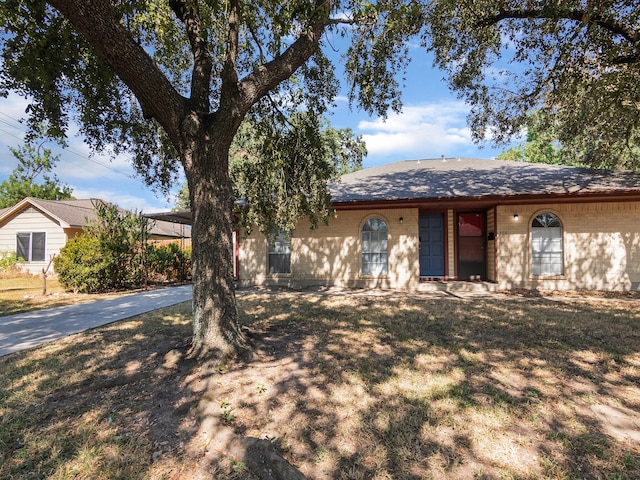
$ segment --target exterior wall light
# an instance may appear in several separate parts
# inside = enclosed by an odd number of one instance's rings
[[[399,223],[402,224],[404,220],[405,219],[401,216],[400,218],[399,216]]]
[[[519,216],[517,213],[513,215],[514,221],[518,221],[519,220]]]

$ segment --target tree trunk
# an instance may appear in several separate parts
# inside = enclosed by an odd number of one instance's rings
[[[192,230],[193,296],[193,335],[191,355],[198,358],[207,357],[221,358],[237,354],[245,357],[250,351],[238,321],[233,273],[233,246],[232,237],[233,193],[228,168],[229,142],[208,139],[205,135],[193,136],[190,150],[184,159],[185,170],[190,192],[193,222]]]

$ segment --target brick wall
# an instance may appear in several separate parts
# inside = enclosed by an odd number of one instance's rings
[[[500,288],[532,288],[565,290],[576,289],[599,290],[640,290],[640,202],[604,202],[585,204],[555,204],[497,207],[498,234],[496,240],[498,274],[497,278]],[[531,223],[536,214],[550,211],[559,217],[563,225],[563,274],[555,277],[536,277],[531,274]],[[519,220],[513,219],[516,213]]]
[[[390,209],[376,210],[338,211],[335,218],[331,218],[327,226],[322,225],[313,231],[306,220],[301,220],[292,235],[291,244],[291,274],[267,275],[267,242],[265,237],[257,232],[248,237],[240,237],[240,271],[239,280],[242,285],[285,285],[293,287],[311,285],[330,285],[356,287],[371,287],[412,289],[417,287],[419,276],[418,251],[418,209]],[[365,221],[372,217],[379,217],[387,223],[388,235],[389,274],[380,276],[366,276],[361,274],[360,232]]]
[[[549,204],[514,206],[501,206],[487,210],[487,232],[493,232],[495,240],[487,241],[487,279],[496,281],[501,289],[530,288],[569,290],[576,289],[601,290],[640,290],[640,202],[604,202],[587,204]],[[419,280],[418,208],[399,209],[339,211],[336,218],[330,219],[329,225],[311,231],[307,221],[302,220],[292,235],[291,273],[284,275],[267,275],[267,243],[265,237],[257,233],[240,239],[240,264],[239,281],[241,285],[284,285],[295,287],[314,285],[417,289]],[[555,213],[563,223],[564,273],[556,277],[536,277],[531,274],[531,222],[536,215],[543,212]],[[382,276],[365,276],[361,274],[360,232],[365,220],[376,215],[387,223],[389,247],[389,274]],[[453,209],[446,213],[448,247],[447,252],[448,277],[455,273],[455,217]],[[514,221],[514,214],[518,214],[518,220]]]

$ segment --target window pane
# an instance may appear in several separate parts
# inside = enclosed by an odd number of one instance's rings
[[[374,275],[386,274],[388,270],[388,256],[387,258],[388,244],[387,235],[388,235],[386,223],[382,219],[376,218],[371,218],[365,222],[362,228],[361,237],[362,273]]]
[[[376,231],[384,231],[386,234],[387,228],[386,223],[382,220],[378,218],[372,218],[366,221],[363,227],[363,232]]]
[[[563,259],[562,226],[560,220],[556,215],[549,213],[544,213],[539,215],[533,220],[531,233],[532,243],[532,274],[535,276],[554,276],[563,274]]]
[[[31,261],[35,262],[40,261],[45,261],[45,232],[33,232],[32,235],[32,248]]]
[[[287,273],[291,273],[291,238],[289,232],[282,230],[278,230],[269,242],[268,263],[267,269],[269,274]]]
[[[269,256],[269,274],[290,273],[290,254],[284,254],[270,253]]]
[[[17,256],[25,261],[30,261],[30,257],[29,253],[30,249],[30,233],[18,233],[16,237],[17,248],[16,249]]]

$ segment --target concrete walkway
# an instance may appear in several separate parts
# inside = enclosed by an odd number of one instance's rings
[[[0,317],[0,356],[5,355],[36,346],[62,337],[160,308],[191,300],[192,296],[192,285],[185,285],[124,295],[96,301],[47,309]]]

